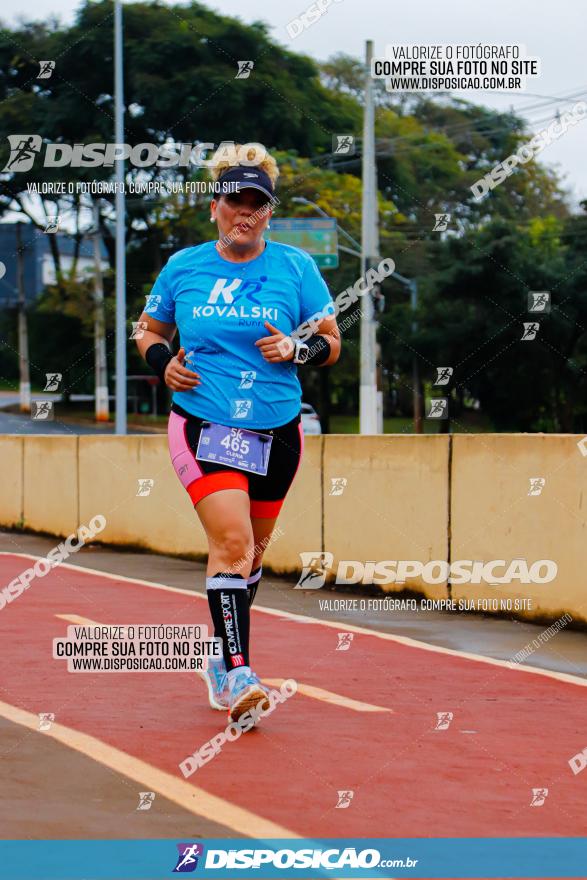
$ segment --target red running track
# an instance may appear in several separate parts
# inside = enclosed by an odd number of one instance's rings
[[[290,678],[352,699],[392,709],[391,713],[367,714],[297,694],[262,722],[261,728],[225,746],[220,755],[190,777],[189,782],[305,837],[371,837],[578,836],[587,834],[587,808],[583,777],[573,775],[567,761],[586,746],[584,687],[566,681],[405,644],[364,631],[356,632],[349,651],[337,651],[337,625],[253,611],[252,665],[262,678]],[[225,716],[208,708],[202,683],[191,673],[67,673],[65,662],[51,659],[53,637],[65,636],[67,623],[58,614],[78,615],[103,624],[152,623],[208,623],[207,602],[199,595],[164,590],[60,565],[0,612],[0,700],[33,713],[54,710],[57,722],[88,734],[183,779],[177,765],[224,727]],[[0,584],[5,585],[31,563],[20,555],[0,555]],[[447,731],[435,731],[436,712],[452,711],[455,718]],[[355,791],[350,809],[335,809],[338,789]],[[530,807],[532,788],[550,789],[543,807]]]

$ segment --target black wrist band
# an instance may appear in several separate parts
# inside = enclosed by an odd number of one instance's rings
[[[312,365],[321,365],[327,361],[331,352],[331,347],[329,341],[323,336],[317,335],[313,335],[304,341],[309,349],[308,357],[304,363]]]
[[[145,354],[145,359],[148,364],[164,383],[164,376],[167,365],[174,356],[168,347],[162,343],[155,343],[148,348]]]

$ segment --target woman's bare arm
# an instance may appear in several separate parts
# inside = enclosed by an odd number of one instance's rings
[[[175,324],[158,321],[143,311],[139,320],[143,325],[143,333],[135,340],[140,354],[144,359],[148,349],[155,344],[165,344],[168,348],[178,329]],[[185,358],[185,350],[182,346],[175,357],[170,360],[165,369],[165,384],[174,391],[187,391],[201,384],[200,375],[183,366]]]
[[[330,353],[328,358],[321,366],[328,366],[337,362],[339,358],[341,349],[341,341],[340,332],[335,318],[330,316],[321,320],[315,332],[316,335],[322,336],[326,339],[330,346]]]
[[[137,347],[143,359],[147,350],[150,346],[156,343],[170,344],[175,336],[177,329],[175,324],[158,321],[143,311],[139,319],[143,332],[136,339]]]

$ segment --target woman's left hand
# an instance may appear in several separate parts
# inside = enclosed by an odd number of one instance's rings
[[[293,340],[268,322],[263,325],[270,331],[271,335],[258,340],[255,344],[259,349],[264,359],[268,362],[274,363],[285,362],[292,360],[294,352],[294,345]]]

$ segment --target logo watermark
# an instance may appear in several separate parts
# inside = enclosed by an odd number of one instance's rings
[[[539,331],[540,326],[539,322],[523,322],[523,332],[521,337],[521,341],[530,341],[535,339]]]
[[[82,548],[86,542],[104,529],[106,525],[106,518],[101,515],[96,515],[90,521],[87,527],[83,525],[78,528],[76,532],[68,536],[66,540],[50,551],[47,556],[39,559],[30,567],[16,577],[5,587],[0,592],[0,610],[20,596],[31,584],[34,579],[46,576],[50,571]]]
[[[333,135],[332,142],[332,153],[335,155],[354,155],[355,151],[355,137],[352,135],[346,134]]]
[[[437,373],[436,379],[433,384],[438,386],[442,385],[446,385],[449,383],[454,371],[453,367],[436,367]]]
[[[62,380],[62,373],[46,373],[46,383],[43,391],[47,391],[51,392],[59,390],[59,386]]]
[[[136,811],[146,811],[150,810],[152,806],[156,796],[155,792],[150,791],[148,792],[139,792],[139,803],[137,807],[136,806]]]
[[[176,864],[172,871],[178,873],[193,872],[197,867],[199,858],[203,855],[204,851],[203,845],[196,843],[177,843],[178,855]]]
[[[52,60],[45,60],[39,62],[39,72],[36,78],[39,79],[47,79],[51,78],[52,74],[55,70],[56,62]]]
[[[551,309],[551,293],[547,291],[532,291],[528,293],[528,311],[531,312],[550,313]]]
[[[39,719],[39,724],[38,731],[45,732],[51,729],[52,724],[55,720],[55,713],[50,712],[48,713],[38,713]]]
[[[341,496],[346,488],[348,481],[346,477],[332,477],[331,480],[331,487],[329,493],[330,496]]]
[[[446,711],[442,712],[437,712],[437,721],[434,730],[447,730],[450,726],[451,723],[454,717],[454,713],[450,711]]]
[[[372,58],[371,77],[386,79],[385,87],[388,92],[409,91],[467,90],[490,90],[505,91],[526,89],[526,78],[540,76],[540,58],[527,56],[525,45],[519,44],[393,44],[386,46],[386,58]]]
[[[583,750],[572,757],[568,762],[571,769],[574,775],[578,775],[583,770],[587,767],[587,748],[584,748]]]
[[[533,788],[532,791],[532,796],[530,804],[531,807],[538,807],[544,805],[546,797],[548,796],[549,790],[548,788]]]
[[[324,586],[328,572],[334,574],[333,583],[338,584],[403,584],[416,578],[427,584],[438,584],[446,582],[453,584],[479,584],[483,582],[493,585],[508,584],[517,581],[524,584],[541,584],[553,582],[558,572],[557,562],[543,558],[530,564],[524,559],[482,561],[478,560],[434,560],[426,562],[419,560],[386,560],[378,561],[340,560],[333,573],[334,558],[332,553],[320,551],[300,552],[302,571],[294,589],[318,589]]]
[[[31,419],[35,420],[54,421],[54,402],[51,400],[37,400],[31,402]]]
[[[432,419],[444,419],[448,418],[448,398],[436,398],[429,401],[429,408],[425,418]]]
[[[435,232],[442,232],[447,230],[451,220],[451,213],[435,213],[435,222],[432,231]]]
[[[337,791],[338,801],[335,807],[337,809],[347,809],[351,804],[354,794],[354,790],[340,790],[342,791]]]
[[[535,477],[533,478],[529,478],[530,486],[528,493],[527,492],[528,496],[537,496],[541,495],[541,494],[546,482],[546,479],[541,477]]]
[[[565,613],[549,627],[541,633],[523,648],[510,658],[508,662],[512,664],[524,662],[529,657],[537,650],[545,644],[573,620],[573,618],[569,613]]]
[[[237,74],[235,75],[235,79],[248,79],[254,67],[254,61],[250,60],[241,60],[237,62],[238,67]]]
[[[218,250],[223,250],[239,238],[245,232],[254,226],[261,220],[265,218],[279,203],[279,199],[275,195],[272,199],[261,206],[257,209],[239,226],[226,235],[219,239],[218,246]],[[208,303],[217,301],[209,299]],[[229,302],[233,301],[232,295]]]
[[[46,168],[84,168],[113,167],[117,161],[127,162],[135,168],[156,167],[163,168],[192,166],[214,168],[221,164],[251,166],[258,166],[267,155],[266,147],[258,142],[251,142],[237,147],[234,141],[224,141],[216,148],[213,142],[177,143],[170,140],[162,144],[147,142],[137,144],[96,142],[87,144],[46,143],[42,165]],[[15,134],[7,136],[11,152],[2,173],[18,173],[31,171],[44,143],[39,134]],[[206,158],[206,153],[215,150],[213,158]],[[68,192],[77,191],[72,187]]]
[[[132,322],[132,330],[129,339],[133,340],[138,339],[143,339],[145,332],[148,328],[148,323],[143,321],[141,322]]]
[[[282,703],[297,693],[297,682],[292,679],[288,679],[283,682],[278,690],[273,688],[267,692],[268,708],[263,708],[264,700],[260,700],[256,706],[241,715],[237,721],[231,721],[224,730],[220,732],[191,755],[187,757],[179,764],[179,768],[184,777],[188,778],[204,765],[218,755],[227,742],[233,742],[239,739],[241,735],[256,726],[260,719],[272,713],[277,705]]]
[[[587,114],[587,102],[581,101],[575,104],[569,112],[562,114],[561,118],[554,121],[546,128],[540,131],[526,144],[520,146],[518,150],[496,165],[489,172],[472,184],[470,188],[475,200],[479,201],[509,177],[517,166],[525,164],[533,159],[555,140],[563,136],[571,126],[575,125],[583,120]]]
[[[350,632],[341,632],[337,634],[338,638],[338,641],[336,649],[338,651],[346,651],[350,650],[351,644],[354,637],[354,634]]]
[[[358,301],[362,297],[372,292],[376,286],[395,271],[395,262],[390,258],[383,258],[376,267],[369,268],[357,281],[338,294],[333,302],[326,305],[322,311],[318,312],[311,318],[299,325],[297,329],[278,343],[281,354],[286,358],[291,351],[291,340],[294,339],[305,342],[316,333],[322,320],[333,316],[337,318],[340,313],[345,311]]]
[[[316,0],[316,2],[311,3],[304,12],[302,12],[299,16],[292,19],[287,23],[286,28],[288,35],[292,40],[298,37],[301,33],[309,28],[321,18],[328,10],[332,3],[338,3],[342,0]]]

